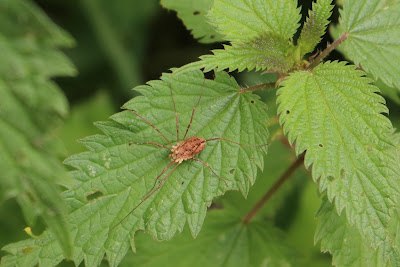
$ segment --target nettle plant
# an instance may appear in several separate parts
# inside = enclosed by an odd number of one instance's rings
[[[400,222],[398,204],[400,177],[399,137],[387,116],[388,110],[375,81],[395,92],[400,88],[400,3],[396,1],[370,0],[341,0],[339,24],[329,26],[334,41],[321,51],[314,51],[328,27],[333,7],[332,0],[317,0],[303,25],[298,24],[301,18],[297,0],[210,0],[206,1],[162,0],[164,6],[175,11],[195,37],[206,43],[224,41],[225,45],[197,61],[163,74],[160,79],[135,88],[143,96],[136,97],[124,105],[125,111],[113,115],[109,121],[95,123],[104,134],[87,137],[80,142],[88,148],[87,152],[71,156],[64,163],[77,169],[70,174],[74,180],[61,195],[68,208],[68,213],[63,217],[63,208],[52,190],[40,177],[52,171],[48,155],[32,146],[25,154],[37,160],[18,165],[37,187],[35,197],[49,229],[39,236],[3,247],[9,254],[2,259],[1,266],[55,266],[66,258],[78,265],[84,260],[87,266],[98,266],[105,256],[111,266],[119,265],[131,247],[140,251],[141,243],[133,236],[141,229],[157,240],[173,240],[155,248],[144,240],[145,254],[129,255],[128,264],[148,263],[152,257],[163,260],[175,256],[174,266],[218,266],[222,265],[245,266],[296,264],[301,256],[285,241],[284,233],[276,228],[271,217],[281,206],[271,201],[273,212],[265,210],[265,203],[273,196],[288,193],[278,189],[304,163],[319,190],[322,205],[317,213],[319,224],[314,238],[321,243],[321,250],[331,252],[334,265],[363,265],[367,264],[400,266],[398,227]],[[21,95],[20,84],[34,74],[49,88],[49,78],[55,75],[73,74],[68,64],[55,48],[68,45],[70,40],[32,7],[24,11],[37,38],[25,39],[51,51],[36,55],[37,59],[60,67],[49,73],[37,67],[36,61],[20,57],[37,69],[30,68],[1,84],[2,91]],[[297,157],[278,180],[272,176],[276,159],[264,157],[268,150],[266,145],[279,142],[292,147]],[[273,81],[242,88],[228,72],[257,70],[260,76],[273,73]],[[270,187],[257,186],[259,200],[246,202],[246,197],[260,170],[264,170],[263,178],[271,180]],[[268,110],[255,91],[269,91],[276,89],[276,109]],[[324,61],[325,56],[337,48],[349,61]],[[31,132],[33,138],[50,127],[47,120],[34,132],[28,127],[19,131]],[[37,112],[64,112],[55,101],[46,101],[51,106]],[[228,194],[212,204],[215,198],[235,189],[244,196],[240,201]],[[5,144],[11,152],[13,145],[28,146],[14,136],[15,141]],[[25,1],[6,1],[6,8],[20,5],[26,7]],[[23,43],[3,49],[23,52]],[[204,72],[214,71],[214,79],[205,78]],[[187,239],[188,231],[196,240]],[[37,154],[44,157],[38,164]],[[269,121],[268,113],[276,115]],[[2,119],[7,119],[2,110]]]

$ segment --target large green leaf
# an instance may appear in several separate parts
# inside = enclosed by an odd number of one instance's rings
[[[391,215],[391,210],[395,206],[399,192],[400,163],[398,151],[391,140],[393,128],[389,120],[382,113],[388,112],[383,98],[376,93],[378,89],[370,84],[371,80],[363,76],[364,72],[355,70],[355,66],[347,65],[336,62],[328,62],[320,65],[311,72],[305,71],[298,71],[289,76],[282,84],[278,92],[278,113],[285,133],[288,137],[290,143],[296,143],[296,153],[300,154],[306,151],[305,160],[305,165],[312,170],[313,179],[318,183],[321,191],[327,191],[327,195],[330,201],[335,203],[336,208],[339,213],[345,208],[347,218],[351,224],[355,224],[369,244],[376,247],[383,241],[389,238],[386,231]]]
[[[56,48],[70,46],[73,42],[69,35],[62,31],[55,25],[34,5],[28,1],[18,0],[5,0],[0,2],[0,49],[1,53],[0,76],[0,156],[1,182],[0,199],[15,197],[20,205],[29,225],[34,224],[38,215],[42,216],[44,220],[62,244],[66,255],[71,255],[70,239],[65,219],[63,215],[65,208],[62,200],[54,183],[67,179],[67,174],[59,159],[57,159],[59,146],[52,133],[69,110],[65,97],[59,89],[50,79],[57,75],[71,75],[75,73],[75,69],[67,58]]]
[[[148,235],[140,234],[136,240],[143,244],[143,248],[138,248],[137,253],[130,253],[121,264],[123,266],[164,266],[167,262],[171,266],[190,266],[194,267],[201,266],[236,266],[240,267],[247,266],[296,266],[296,254],[293,249],[286,243],[284,234],[272,225],[263,221],[256,221],[252,222],[247,225],[242,225],[242,218],[234,215],[230,214],[229,210],[212,210],[206,220],[203,230],[195,240],[192,239],[188,230],[186,230],[169,242],[156,243]]]
[[[206,16],[207,12],[211,7],[214,0],[161,0],[161,4],[166,8],[171,9],[176,11],[178,16],[183,22],[185,25],[191,32],[194,38],[198,38],[200,42],[205,43],[211,43],[215,42],[224,41],[223,36],[217,32],[215,26],[211,25],[208,20]]]
[[[375,79],[379,78],[388,85],[400,88],[400,67],[398,63],[400,59],[400,3],[397,1],[375,0],[362,0],[358,1],[344,0],[341,12],[340,26],[332,32],[336,38],[345,33],[349,35],[347,39],[339,48],[348,58],[354,61],[356,65],[361,64],[362,68],[373,75]]]
[[[96,124],[107,135],[99,135],[86,138],[81,142],[91,150],[71,157],[65,162],[79,169],[72,173],[78,184],[63,194],[72,209],[68,220],[74,225],[75,246],[73,259],[77,264],[84,259],[87,265],[92,266],[98,265],[106,252],[109,260],[117,265],[128,250],[134,234],[137,230],[145,230],[157,239],[164,240],[171,239],[177,231],[181,232],[186,221],[193,236],[199,233],[205,217],[207,208],[214,197],[232,189],[240,190],[245,196],[256,177],[258,167],[263,168],[263,155],[266,147],[249,147],[241,146],[225,141],[209,142],[198,157],[209,164],[213,170],[226,181],[227,185],[204,165],[195,161],[184,162],[176,168],[159,190],[134,211],[130,214],[132,210],[147,194],[153,187],[155,179],[170,162],[168,157],[169,151],[157,146],[129,144],[129,142],[155,142],[168,145],[161,135],[129,110],[112,116],[113,120]],[[126,108],[133,109],[154,124],[172,143],[176,143],[176,128],[175,115],[170,90],[172,88],[179,118],[181,138],[191,117],[192,111],[203,89],[202,98],[196,110],[188,136],[197,136],[205,138],[223,137],[242,144],[251,145],[267,144],[266,112],[265,105],[255,95],[241,91],[235,80],[224,73],[219,73],[214,80],[206,80],[201,72],[198,71],[172,77],[168,74],[164,74],[161,81],[152,81],[145,86],[135,88],[145,96],[135,98],[126,104]],[[4,248],[12,253],[7,259],[13,262],[25,257],[21,250],[25,242]],[[57,244],[49,240],[39,242],[41,250],[57,251]],[[54,253],[47,260],[60,259],[60,254]],[[129,214],[125,220],[120,221]]]

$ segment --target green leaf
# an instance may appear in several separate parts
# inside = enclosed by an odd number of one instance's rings
[[[298,23],[300,16],[296,1],[290,0],[269,1],[259,0],[236,0],[232,1],[220,0],[215,0],[213,5],[209,13],[209,17],[213,24],[226,36],[227,40],[231,41],[231,46],[225,45],[223,50],[213,50],[214,55],[209,55],[201,56],[199,61],[188,64],[178,69],[173,73],[176,75],[189,71],[204,68],[204,73],[213,69],[220,71],[225,69],[242,71],[246,69],[250,70],[257,69],[255,70],[276,69],[282,71],[286,71],[295,65],[295,60],[293,55],[295,51],[291,38],[298,28]]]
[[[397,64],[400,60],[400,15],[400,3],[395,3],[395,1],[375,0],[366,0],[358,1],[344,0],[341,12],[340,27],[333,32],[335,38],[347,33],[349,35],[347,39],[338,49],[343,53],[357,65],[361,64],[362,68],[366,71],[372,74],[375,79],[379,78],[389,86],[400,88],[400,66]]]
[[[333,256],[333,264],[337,266],[364,266],[372,263],[376,266],[386,266],[390,263],[391,266],[400,266],[400,252],[398,248],[400,244],[398,231],[399,227],[399,217],[397,211],[394,215],[388,231],[394,238],[395,243],[392,246],[390,240],[386,240],[376,249],[370,246],[362,236],[356,227],[349,224],[345,213],[338,215],[333,205],[326,199],[325,199],[317,215],[321,218],[316,233],[315,238],[315,242],[321,241],[321,251],[330,252]]]
[[[178,16],[184,23],[188,30],[190,30],[194,38],[199,39],[199,42],[206,43],[210,43],[224,41],[224,39],[222,35],[216,31],[216,28],[210,24],[206,16],[207,13],[213,3],[213,0],[161,0],[161,4],[166,8],[176,11]]]
[[[371,245],[376,247],[388,237],[385,229],[389,222],[391,210],[395,205],[399,191],[400,164],[399,155],[391,139],[393,128],[389,120],[382,113],[388,112],[383,98],[376,93],[378,89],[370,84],[371,80],[362,76],[364,72],[356,70],[354,66],[336,62],[327,62],[315,68],[312,72],[304,71],[295,72],[284,81],[278,92],[278,114],[280,114],[280,122],[290,143],[296,142],[296,151],[298,155],[306,150],[305,165],[312,170],[313,179],[318,183],[321,192],[326,190],[330,202],[334,201],[338,213],[345,209],[347,217],[350,223],[355,225]]]
[[[58,142],[53,136],[53,131],[61,121],[61,117],[66,115],[68,108],[67,102],[62,92],[50,79],[57,75],[71,75],[75,73],[75,69],[63,53],[57,51],[58,47],[67,47],[73,43],[72,39],[55,25],[34,5],[28,1],[16,0],[5,0],[0,2],[0,47],[2,61],[0,68],[0,151],[1,186],[0,199],[15,197],[20,205],[28,224],[33,225],[37,216],[41,216],[62,245],[65,254],[68,258],[72,254],[67,222],[64,216],[65,205],[58,193],[55,183],[69,178],[57,155]]]
[[[129,253],[125,259],[121,262],[121,266],[164,266],[167,261],[172,266],[193,266],[191,267],[203,266],[295,266],[296,259],[294,249],[289,246],[285,241],[285,235],[278,229],[269,223],[258,221],[251,222],[246,226],[242,224],[242,218],[234,215],[230,214],[229,210],[214,210],[209,213],[204,225],[203,230],[194,241],[187,229],[181,234],[177,235],[174,239],[168,242],[156,242],[147,235],[143,234],[139,234],[135,240],[144,246],[137,249],[137,253]]]
[[[373,84],[379,88],[383,96],[387,97],[393,101],[398,105],[400,105],[400,92],[399,88],[396,88],[390,87],[384,83],[381,79],[379,79]]]
[[[332,11],[333,5],[331,6],[332,0],[318,0],[317,3],[313,3],[312,11],[309,12],[309,16],[306,21],[301,32],[298,42],[298,46],[300,50],[301,57],[308,53],[312,52],[317,44],[321,41],[322,37],[325,33]]]
[[[245,43],[251,39],[255,39],[264,34],[271,32],[276,34],[287,40],[291,38],[297,30],[300,17],[299,10],[297,7],[297,1],[291,0],[214,0],[214,3],[208,15],[211,21],[226,38],[228,40],[232,42]]]
[[[235,70],[242,71],[246,69],[250,71],[254,69],[257,70],[274,69],[283,71],[291,68],[295,62],[293,58],[289,55],[294,49],[294,45],[288,42],[280,36],[272,33],[265,33],[265,34],[247,42],[230,46],[224,44],[224,49],[213,50],[214,55],[205,55],[200,57],[201,60],[196,62],[190,63],[178,69],[174,73],[175,75],[189,71],[196,70],[203,68],[204,73],[213,70],[220,71],[227,69],[231,72]]]
[[[72,174],[78,184],[63,194],[72,209],[68,220],[74,225],[75,246],[73,259],[78,265],[84,258],[87,266],[98,265],[106,251],[108,259],[117,265],[128,251],[134,233],[139,230],[145,230],[155,238],[161,240],[171,239],[177,231],[181,232],[187,220],[192,236],[197,236],[202,226],[207,208],[214,197],[233,189],[240,190],[245,196],[257,175],[257,166],[263,169],[263,155],[266,147],[249,147],[241,146],[225,141],[209,142],[198,157],[209,164],[214,171],[226,181],[227,185],[204,165],[195,161],[184,161],[168,178],[161,188],[118,225],[144,198],[153,187],[157,176],[170,163],[167,150],[157,146],[129,144],[129,142],[155,142],[168,145],[161,135],[145,122],[128,110],[111,116],[113,120],[96,124],[107,135],[99,135],[86,138],[81,142],[91,150],[71,157],[65,163],[78,168]],[[256,96],[246,92],[241,92],[235,80],[224,73],[218,73],[215,80],[206,80],[201,72],[197,71],[171,77],[170,74],[164,74],[161,80],[150,82],[145,86],[135,88],[144,95],[135,98],[126,104],[126,108],[133,109],[154,124],[174,144],[176,139],[176,126],[174,109],[171,98],[170,87],[173,91],[179,119],[180,140],[185,131],[195,105],[204,87],[202,98],[196,110],[188,136],[197,136],[205,138],[223,137],[242,144],[251,145],[267,144],[266,107]],[[42,243],[43,248],[58,245]],[[58,259],[59,255],[55,256],[49,260]]]

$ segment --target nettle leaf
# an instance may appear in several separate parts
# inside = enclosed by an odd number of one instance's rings
[[[65,218],[63,214],[65,207],[54,183],[67,179],[68,175],[60,161],[57,141],[52,135],[54,128],[60,124],[62,117],[66,115],[68,111],[67,102],[62,92],[50,79],[55,76],[63,75],[73,75],[75,70],[71,63],[57,48],[70,46],[73,42],[70,36],[56,26],[34,5],[30,1],[14,0],[5,0],[0,2],[0,49],[1,53],[0,76],[0,153],[1,185],[0,198],[3,200],[14,196],[22,209],[25,218],[29,225],[33,225],[38,215],[42,216],[47,224],[62,244],[66,255],[71,255],[71,246]]]
[[[242,44],[237,44],[232,46],[224,45],[224,49],[213,50],[214,55],[207,55],[201,56],[199,61],[187,64],[176,71],[176,74],[182,73],[188,71],[204,68],[203,72],[207,72],[213,70],[219,71],[227,69],[231,72],[237,69],[238,71],[249,70],[265,70],[266,68],[271,69],[286,70],[292,67],[296,61],[288,55],[294,50],[294,45],[284,40],[281,36],[271,33],[266,33],[261,36]]]
[[[198,38],[200,43],[210,43],[224,41],[224,39],[222,35],[216,31],[216,29],[208,20],[206,16],[207,12],[212,7],[213,0],[201,0],[203,1],[195,0],[161,0],[161,4],[167,9],[171,9],[177,12],[178,17],[183,21],[188,30],[190,30],[194,38]]]
[[[265,33],[270,32],[278,34],[288,40],[296,33],[301,18],[299,9],[297,7],[297,1],[291,0],[214,0],[214,3],[208,15],[212,23],[217,26],[219,31],[226,36],[226,39],[232,42],[244,43]]]
[[[214,197],[222,194],[226,191],[236,189],[246,195],[257,174],[257,166],[262,169],[265,147],[245,147],[225,141],[209,142],[198,158],[209,164],[215,173],[222,177],[227,184],[211,172],[211,170],[199,162],[187,161],[178,166],[167,179],[160,189],[130,214],[133,208],[139,204],[154,186],[156,178],[169,163],[169,151],[158,146],[129,144],[131,142],[156,142],[168,146],[167,141],[148,124],[128,110],[111,116],[113,120],[96,124],[106,135],[99,135],[86,138],[81,142],[91,150],[71,157],[65,162],[78,169],[72,173],[78,185],[63,194],[72,209],[68,220],[74,225],[75,246],[73,259],[77,265],[83,258],[88,266],[98,265],[106,252],[112,266],[118,265],[128,250],[134,234],[137,230],[145,230],[158,240],[167,240],[183,230],[186,220],[193,236],[197,236],[202,226],[209,205]],[[155,125],[174,145],[177,135],[174,109],[170,91],[172,89],[179,118],[179,129],[181,139],[190,120],[193,108],[198,101],[203,89],[202,98],[196,110],[188,136],[196,136],[206,138],[223,137],[242,144],[251,145],[267,144],[266,108],[256,95],[241,91],[235,80],[224,73],[218,73],[215,80],[206,80],[202,72],[198,71],[175,76],[164,74],[161,79],[136,88],[143,96],[135,98],[126,104],[126,108],[133,109]],[[58,245],[40,243],[46,248]],[[25,256],[19,252],[17,258]],[[129,214],[125,220],[120,221]]]
[[[296,61],[294,57],[295,51],[294,46],[291,40],[298,27],[298,23],[300,19],[300,13],[297,7],[297,2],[292,0],[236,0],[232,1],[220,0],[215,0],[208,16],[213,24],[218,27],[218,29],[231,43],[231,45],[225,45],[223,50],[213,50],[213,55],[207,55],[200,57],[200,61],[188,64],[176,70],[175,74],[203,68],[205,72],[213,69],[221,71],[225,69],[242,71],[246,69],[250,70],[257,69],[255,70],[275,69],[284,71],[289,69],[295,65]]]
[[[325,199],[318,213],[320,220],[315,236],[315,242],[321,241],[321,251],[330,252],[333,256],[333,264],[337,266],[364,266],[373,263],[377,266],[386,266],[390,263],[391,266],[400,266],[399,235],[399,226],[400,219],[398,210],[394,213],[387,231],[393,237],[392,240],[387,239],[375,249],[363,238],[359,231],[355,226],[351,226],[348,222],[345,213],[338,215],[332,203]]]
[[[370,84],[371,80],[363,76],[364,72],[356,70],[354,66],[336,62],[328,62],[320,65],[311,72],[307,71],[299,71],[292,74],[282,83],[283,87],[278,90],[278,114],[280,114],[280,122],[290,143],[296,142],[296,151],[298,155],[306,150],[305,165],[312,170],[313,179],[319,184],[320,191],[326,191],[330,202],[334,201],[338,213],[345,209],[347,218],[351,224],[355,224],[366,240],[375,247],[388,238],[386,230],[390,217],[391,210],[395,205],[399,192],[400,163],[398,151],[391,140],[393,129],[390,120],[383,115],[387,110],[382,97],[377,94],[378,88]]]
[[[321,40],[326,31],[326,27],[329,23],[329,19],[332,13],[333,4],[331,6],[332,0],[319,0],[315,3],[313,3],[312,9],[309,13],[309,15],[304,25],[299,38],[297,45],[299,48],[301,57],[308,53],[312,52],[316,46]]]
[[[149,236],[141,233],[137,236],[136,241],[142,243],[142,247],[137,249],[137,253],[129,253],[121,263],[124,266],[163,266],[167,262],[172,266],[190,266],[194,267],[199,266],[262,266],[266,264],[269,266],[296,266],[296,255],[295,250],[286,243],[284,233],[272,225],[263,221],[252,221],[247,225],[243,225],[242,218],[231,214],[229,210],[214,210],[209,212],[202,231],[197,238],[193,240],[188,230],[176,236],[169,242],[160,242],[156,244]]]
[[[362,68],[373,75],[375,79],[379,78],[388,85],[400,88],[400,66],[397,64],[400,60],[400,15],[400,3],[395,3],[395,1],[373,0],[368,0],[356,1],[344,0],[341,12],[340,26],[334,33],[336,38],[344,34],[349,34],[348,38],[339,48],[343,53],[357,65],[361,64]]]

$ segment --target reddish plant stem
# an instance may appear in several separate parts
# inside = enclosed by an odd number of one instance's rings
[[[243,219],[243,224],[246,225],[252,220],[257,213],[266,203],[276,192],[283,184],[294,172],[297,168],[301,166],[304,161],[304,152],[281,176],[275,183],[261,199],[257,202],[253,208]]]
[[[276,86],[275,82],[270,83],[260,84],[258,85],[246,88],[244,88],[240,89],[239,94],[243,93],[244,92],[250,92],[259,91],[264,89],[268,89],[275,88]]]
[[[331,44],[327,46],[327,48],[323,51],[319,55],[315,60],[313,60],[307,68],[308,70],[312,70],[313,69],[330,53],[338,46],[350,36],[350,34],[349,33],[345,33],[336,40]]]

